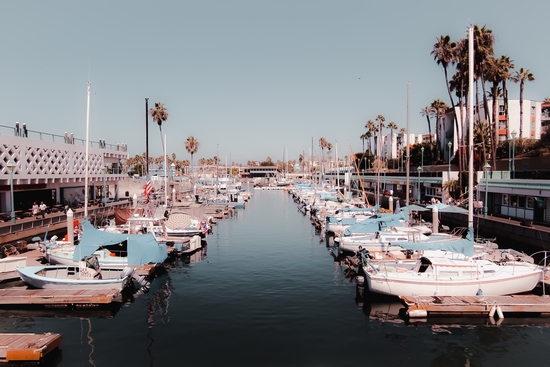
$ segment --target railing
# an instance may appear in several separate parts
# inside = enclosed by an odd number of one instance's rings
[[[31,130],[27,129],[25,125],[19,126],[17,123],[15,127],[0,125],[0,134],[9,135],[13,134],[14,136],[34,138],[39,140],[57,142],[76,145],[86,146],[86,140],[84,139],[75,138],[72,133],[61,135],[54,134]],[[106,144],[104,139],[99,141],[89,141],[90,147],[95,147],[112,150],[122,151],[127,152],[127,144]]]

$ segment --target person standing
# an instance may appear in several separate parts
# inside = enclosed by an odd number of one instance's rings
[[[36,219],[38,214],[39,208],[39,207],[36,202],[34,202],[32,208],[32,213],[35,219]]]
[[[41,203],[39,207],[40,211],[40,213],[42,216],[43,219],[45,216],[46,211],[47,207],[42,200]]]

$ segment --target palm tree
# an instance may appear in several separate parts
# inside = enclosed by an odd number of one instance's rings
[[[390,129],[390,146],[393,147],[393,131],[398,129],[398,126],[392,120],[386,127]],[[393,160],[393,155],[392,157],[390,153],[390,155]]]
[[[433,117],[434,112],[432,107],[430,106],[425,106],[420,112],[421,115],[427,119],[429,135],[430,143],[431,144],[433,143],[432,138],[431,127],[431,123],[430,118]]]
[[[534,81],[535,79],[532,73],[527,69],[520,68],[520,70],[515,72],[512,77],[512,81],[516,83],[520,82],[520,97],[519,101],[520,105],[520,119],[519,136],[522,137],[523,135],[523,97],[524,87],[525,81]]]
[[[485,119],[489,118],[487,98],[485,91],[485,72],[487,68],[486,66],[489,61],[488,61],[494,54],[494,36],[491,30],[484,26],[480,28],[477,24],[474,27],[474,70],[476,81],[481,80],[481,84],[483,93],[483,102],[485,114]],[[479,104],[476,100],[476,104],[478,115],[478,119],[480,119],[479,112]],[[478,91],[476,97],[479,93],[478,88],[476,87]]]
[[[156,101],[155,106],[155,107],[150,109],[149,113],[152,117],[153,121],[157,122],[158,123],[160,132],[163,149],[163,155],[165,151],[164,142],[164,141],[162,137],[162,123],[167,120],[168,116],[168,112],[162,103]]]
[[[200,143],[193,137],[195,136],[189,136],[186,141],[185,143],[185,147],[188,152],[191,156],[191,170],[193,170],[193,156],[198,150]]]
[[[369,119],[364,127],[368,129],[367,133],[369,137],[374,137],[377,130],[377,126],[376,125],[373,121]],[[372,143],[369,138],[369,151],[372,156]]]
[[[550,103],[550,97],[545,97],[544,102],[545,103]]]
[[[449,107],[447,104],[439,99],[437,99],[432,102],[431,106],[434,112],[436,119],[436,135],[437,137],[436,142],[437,146],[436,153],[436,161],[440,161],[441,141],[442,141],[441,136],[442,136],[441,131],[441,118],[445,116],[446,111]]]
[[[437,63],[443,67],[444,71],[446,85],[452,108],[454,109],[455,106],[454,101],[452,96],[450,84],[448,76],[448,68],[450,64],[455,64],[457,61],[457,57],[455,51],[457,43],[450,41],[450,35],[443,36],[442,34],[437,40],[431,53],[434,57],[434,59]],[[454,114],[454,120],[456,129],[458,132],[458,120],[456,114]]]
[[[377,139],[377,156],[381,158],[381,139],[383,128],[385,128],[384,121],[385,123],[385,117],[382,115],[378,115],[375,120],[378,124],[377,129],[376,127]]]
[[[502,93],[504,101],[504,110],[506,126],[506,137],[510,136],[509,127],[509,123],[508,100],[508,91],[506,85],[507,80],[511,80],[512,75],[511,71],[514,67],[513,61],[507,55],[502,55],[500,59],[499,64],[501,69],[502,83]]]

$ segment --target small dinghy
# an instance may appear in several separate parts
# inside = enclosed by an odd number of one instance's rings
[[[51,265],[30,266],[16,269],[23,281],[34,288],[49,289],[123,289],[132,283],[137,283],[138,287],[142,287],[147,286],[148,282],[142,277],[135,274],[135,269],[128,267],[123,268],[109,267],[100,268],[98,260],[95,256],[89,256],[80,261],[78,266]]]

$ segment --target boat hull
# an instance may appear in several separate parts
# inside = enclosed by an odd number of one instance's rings
[[[80,271],[79,267],[69,266],[32,266],[17,269],[19,275],[23,281],[34,288],[47,289],[117,289],[121,290],[127,285],[128,276],[123,275],[123,269],[119,269],[105,268],[101,270],[102,279],[85,279],[79,276]]]

